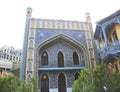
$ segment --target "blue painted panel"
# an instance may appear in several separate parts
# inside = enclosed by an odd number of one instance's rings
[[[73,38],[79,42],[86,46],[85,32],[86,31],[78,30],[61,30],[47,29],[37,29],[36,32],[36,46],[42,42],[43,41],[53,36],[58,34],[62,34],[70,36],[72,38]]]

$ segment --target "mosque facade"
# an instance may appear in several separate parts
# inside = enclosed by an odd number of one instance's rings
[[[30,79],[34,76],[37,79],[38,85],[40,92],[72,92],[72,86],[74,82],[74,80],[78,79],[78,77],[80,74],[81,69],[86,68],[92,69],[96,66],[96,62],[95,55],[93,40],[93,32],[89,13],[86,14],[86,20],[85,22],[79,21],[63,20],[47,19],[33,18],[32,15],[32,10],[29,6],[29,8],[27,8],[26,17],[26,21],[24,37],[23,50],[22,58],[21,73],[21,80],[25,80],[29,83]]]

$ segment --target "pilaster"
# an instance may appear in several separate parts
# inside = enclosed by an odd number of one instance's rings
[[[91,22],[90,14],[88,12],[86,15],[86,22],[87,20],[86,24],[87,28],[86,26],[87,30],[85,31],[86,35],[87,48],[88,54],[89,68],[92,69],[96,66],[96,62],[94,50],[93,37],[93,32]]]

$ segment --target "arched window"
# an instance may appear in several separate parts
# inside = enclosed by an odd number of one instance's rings
[[[29,59],[33,59],[33,51],[31,50],[27,51],[29,52],[28,55],[29,55]]]
[[[45,74],[44,74],[41,79],[41,92],[49,92],[49,79],[47,75]]]
[[[66,92],[66,79],[63,73],[61,73],[58,78],[58,92]]]
[[[79,58],[77,53],[75,51],[73,54],[73,64],[75,65],[79,65]]]
[[[80,74],[78,72],[74,74],[76,75],[74,76],[76,81],[78,79]]]
[[[33,28],[30,32],[30,36],[34,36],[34,33]]]
[[[33,46],[33,40],[30,40],[30,48],[34,47]]]
[[[48,56],[47,52],[43,52],[41,58],[41,65],[48,65]]]
[[[64,67],[64,57],[62,52],[59,52],[58,55],[58,67]]]
[[[31,73],[29,73],[28,76],[28,82],[30,82],[31,78]]]
[[[32,63],[33,62],[29,61],[28,66],[28,70],[31,71],[32,69]]]

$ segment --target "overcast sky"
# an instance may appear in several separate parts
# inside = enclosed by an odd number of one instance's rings
[[[22,49],[23,44],[24,32],[25,27],[26,9],[27,7],[31,7],[33,10],[32,16],[35,18],[41,18],[54,19],[73,20],[81,21],[85,21],[85,15],[88,11],[91,15],[92,22],[94,31],[95,29],[95,22],[103,18],[104,18],[120,9],[120,1],[118,0],[1,0],[0,3],[0,47],[4,46],[4,45],[16,47],[14,48],[18,49]]]

